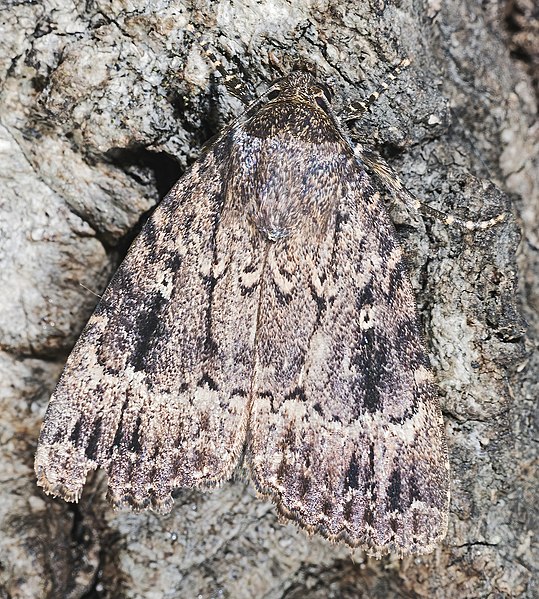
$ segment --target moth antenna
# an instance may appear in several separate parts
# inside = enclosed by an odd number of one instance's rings
[[[395,66],[390,71],[374,91],[370,94],[366,100],[352,102],[348,113],[341,118],[345,122],[360,119],[365,114],[378,99],[382,93],[386,91],[397,78],[400,73],[412,63],[408,58],[404,58]]]
[[[389,190],[395,194],[395,199],[405,205],[408,206],[449,226],[454,226],[469,231],[486,230],[504,221],[507,213],[503,212],[493,218],[481,221],[475,221],[462,219],[452,214],[449,214],[434,208],[416,198],[407,190],[399,177],[383,158],[378,155],[374,152],[366,149],[359,143],[354,147],[354,152],[357,158],[367,166]]]
[[[95,292],[94,291],[83,284],[79,282],[79,286],[80,286],[96,297],[100,299],[102,298],[102,295],[99,294]]]
[[[202,34],[189,25],[186,30],[193,35],[205,55],[210,61],[215,70],[220,74],[223,84],[231,95],[240,100],[243,104],[247,105],[251,103],[253,99],[252,95],[249,91],[246,84],[234,73],[228,70],[224,65],[221,59],[210,45],[209,41],[204,39]]]

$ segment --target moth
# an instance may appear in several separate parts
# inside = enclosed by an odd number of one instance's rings
[[[101,467],[108,473],[108,497],[114,506],[170,512],[174,488],[211,488],[231,477],[241,461],[259,493],[275,503],[280,514],[307,530],[378,556],[391,552],[401,555],[429,553],[446,533],[449,496],[448,458],[437,391],[422,341],[413,292],[392,223],[348,137],[331,108],[331,92],[308,71],[294,71],[276,83],[218,136],[155,210],[121,264],[71,354],[48,406],[34,463],[39,485],[48,493],[72,502],[79,500],[88,472]]]

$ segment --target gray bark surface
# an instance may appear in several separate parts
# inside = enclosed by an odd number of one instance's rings
[[[19,3],[0,1],[0,402],[0,597],[13,598],[309,598],[464,597],[468,598],[539,597],[537,437],[539,298],[539,131],[532,73],[537,73],[537,25],[528,1],[515,2],[516,18],[507,18],[511,7],[501,3],[353,1],[177,2],[162,0]],[[429,351],[441,389],[452,471],[452,496],[447,540],[432,554],[419,558],[374,560],[279,521],[271,505],[260,500],[247,482],[237,479],[210,493],[180,491],[170,516],[113,512],[104,500],[106,481],[100,472],[91,477],[78,506],[44,496],[34,483],[33,456],[46,403],[72,346],[144,216],[200,151],[201,145],[242,109],[222,88],[195,38],[185,31],[189,23],[210,42],[218,55],[255,90],[288,71],[297,59],[307,59],[332,80],[344,112],[349,102],[365,98],[404,56],[413,62],[355,128],[355,133],[387,159],[411,192],[436,208],[478,221],[508,211],[503,225],[472,235],[399,209],[392,211],[407,254]]]

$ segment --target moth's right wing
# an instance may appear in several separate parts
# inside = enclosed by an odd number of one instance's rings
[[[171,492],[176,487],[208,486],[229,478],[242,451],[246,430],[258,297],[257,289],[261,272],[259,236],[253,236],[244,218],[223,209],[225,190],[218,155],[226,139],[213,146],[174,187],[149,220],[119,268],[69,358],[45,416],[35,461],[38,483],[48,492],[73,502],[79,499],[88,471],[101,467],[108,472],[109,496],[114,505],[168,511],[172,505]]]
[[[317,531],[332,540],[363,548],[371,555],[421,553],[430,552],[446,533],[449,489],[447,453],[437,392],[422,341],[413,292],[393,227],[381,201],[362,170],[353,165],[343,174],[327,172],[338,181],[311,192],[326,198],[319,205],[337,204],[331,225],[318,236],[303,231],[270,249],[264,270],[257,331],[256,361],[248,437],[248,465],[257,489],[273,501],[283,515],[310,531]],[[350,182],[348,191],[337,195],[341,178]]]

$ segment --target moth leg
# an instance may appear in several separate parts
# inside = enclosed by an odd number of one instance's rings
[[[360,119],[378,99],[382,93],[388,89],[402,71],[410,65],[410,61],[408,58],[404,58],[394,67],[387,76],[387,80],[383,80],[374,91],[370,94],[366,100],[353,102],[350,107],[350,112],[341,118],[345,122]]]
[[[398,175],[391,168],[379,155],[358,143],[354,148],[354,152],[357,158],[373,173],[374,173],[384,186],[394,193],[395,199],[407,206],[449,226],[456,226],[461,229],[469,231],[485,230],[494,226],[504,221],[507,213],[503,212],[492,218],[481,221],[464,220],[452,215],[436,209],[420,201],[407,191]]]
[[[253,99],[252,95],[249,91],[247,85],[235,74],[227,70],[226,68],[220,60],[212,51],[205,41],[200,43],[206,55],[212,63],[212,66],[218,71],[222,78],[222,82],[229,94],[238,99],[244,104],[247,105],[251,103]]]

